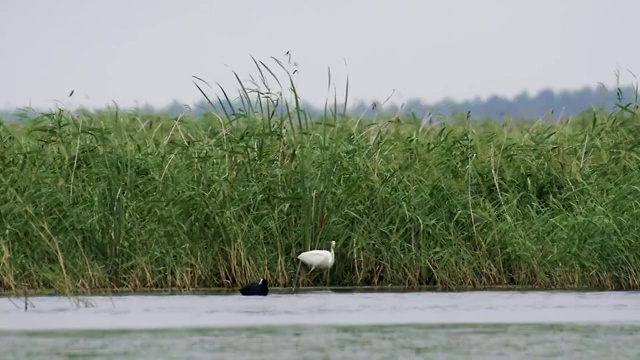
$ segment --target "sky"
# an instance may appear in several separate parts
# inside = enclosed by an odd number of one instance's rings
[[[285,52],[289,52],[298,66],[295,79],[301,98],[317,105],[334,96],[327,88],[329,68],[339,98],[343,97],[348,73],[350,100],[381,101],[393,94],[391,101],[398,104],[414,97],[431,104],[447,98],[457,101],[499,95],[511,98],[523,91],[534,94],[543,89],[566,90],[603,84],[616,86],[615,71],[620,71],[622,86],[632,85],[635,80],[628,70],[640,76],[640,54],[635,27],[640,9],[640,2],[631,0],[539,0],[535,1],[485,0],[412,1],[408,0],[326,0],[322,1],[270,0],[215,1],[111,0],[2,0],[0,6],[0,108],[55,106],[57,100],[66,106],[101,107],[113,102],[121,106],[167,105],[174,99],[190,105],[203,99],[191,78],[196,75],[213,85],[216,81],[231,93],[238,88],[233,71],[244,81],[258,74],[250,56],[276,67],[271,55],[286,62]],[[204,89],[210,95],[216,94],[215,88]]]

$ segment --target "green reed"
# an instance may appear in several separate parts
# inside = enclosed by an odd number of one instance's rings
[[[61,109],[44,114],[25,125],[1,124],[0,138],[0,290],[51,289],[65,293],[120,288],[125,289],[231,287],[266,276],[272,286],[292,286],[297,268],[296,254],[314,248],[328,249],[330,241],[337,241],[335,266],[330,271],[331,286],[435,286],[442,289],[502,286],[627,289],[639,288],[640,244],[635,235],[640,233],[640,118],[631,103],[609,113],[597,109],[575,118],[549,122],[476,122],[464,116],[431,126],[412,116],[347,117],[336,99],[321,118],[311,118],[301,107],[293,78],[281,82],[270,67],[256,60],[259,76],[250,90],[240,81],[241,109],[232,107],[235,96],[224,91],[219,97],[210,97],[201,78],[193,83],[219,112],[196,118],[187,115],[173,118],[116,111],[74,113]],[[301,276],[299,285],[324,285],[324,273]],[[269,81],[277,83],[278,91],[269,86]]]

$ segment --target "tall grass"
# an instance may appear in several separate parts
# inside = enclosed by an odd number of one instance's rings
[[[197,120],[186,115],[173,119],[114,111],[76,114],[63,110],[46,113],[22,127],[5,123],[0,128],[0,289],[18,293],[25,289],[52,289],[66,293],[104,288],[175,288],[230,287],[265,276],[275,286],[292,286],[297,268],[296,254],[312,248],[328,248],[331,240],[337,241],[336,263],[330,274],[331,285],[409,286],[434,285],[443,289],[517,285],[541,287],[630,289],[640,287],[640,229],[640,118],[634,104],[627,104],[610,113],[595,109],[567,122],[476,122],[464,117],[437,125],[427,125],[412,117],[362,119],[346,117],[336,98],[323,117],[312,120],[301,107],[290,72],[282,83],[267,65],[256,60],[259,75],[251,88],[240,81],[241,109],[233,109],[233,95],[223,90],[221,97],[210,97],[203,81],[195,78],[195,85],[224,116],[210,114]],[[322,273],[300,279],[302,285],[324,285]],[[268,82],[278,83],[275,91]]]

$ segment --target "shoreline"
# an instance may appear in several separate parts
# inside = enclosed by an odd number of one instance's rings
[[[402,286],[386,286],[382,287],[366,286],[336,286],[300,287],[294,289],[290,287],[269,287],[269,295],[277,294],[281,295],[320,292],[349,293],[405,293],[428,292],[441,293],[464,292],[496,292],[500,291],[519,292],[633,292],[640,291],[640,289],[620,289],[581,287],[546,287],[524,286],[506,286],[470,287],[448,288],[439,288],[435,286],[408,287]],[[66,294],[52,289],[32,290],[27,290],[26,297],[55,297],[59,296],[74,297],[119,296],[163,296],[186,295],[238,295],[238,288],[207,288],[179,289],[157,288],[136,290],[126,289],[98,289],[71,294]],[[25,292],[0,291],[0,298],[25,298]]]

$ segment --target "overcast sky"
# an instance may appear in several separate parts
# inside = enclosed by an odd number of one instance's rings
[[[243,80],[256,73],[249,55],[268,61],[270,55],[282,58],[288,50],[299,65],[297,80],[303,98],[317,104],[323,103],[327,95],[327,66],[342,93],[348,66],[351,99],[383,100],[395,89],[394,101],[398,103],[409,98],[420,98],[432,104],[446,97],[458,100],[495,94],[511,97],[526,89],[532,94],[546,87],[560,90],[615,83],[614,70],[620,69],[623,85],[630,85],[634,80],[627,68],[640,76],[640,54],[636,26],[640,10],[640,1],[564,0],[515,1],[511,0],[385,1],[326,0],[322,1],[276,0],[227,1],[193,0],[169,1],[153,0],[1,0],[0,9],[0,107],[49,106],[55,100],[88,106],[102,106],[114,101],[123,106],[148,103],[161,107],[174,99],[191,104],[202,99],[190,77],[195,75],[230,89],[236,86],[231,70],[235,70]],[[66,97],[73,88],[76,92],[70,100]]]

